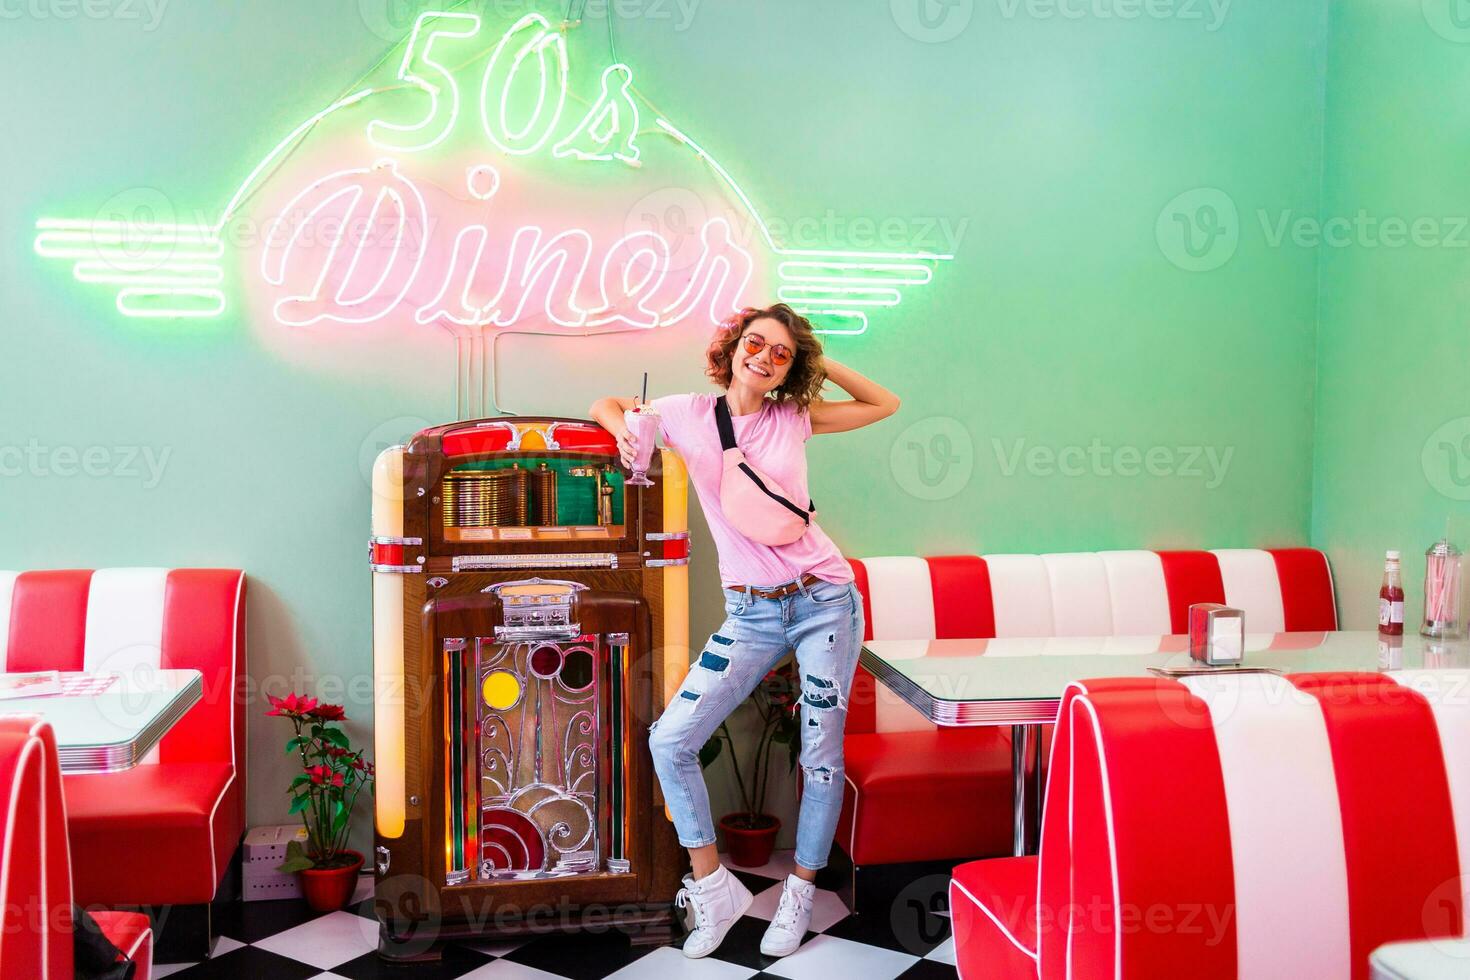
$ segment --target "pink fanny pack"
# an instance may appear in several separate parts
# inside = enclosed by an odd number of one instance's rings
[[[729,408],[722,395],[715,403],[715,414],[723,455],[723,469],[720,486],[720,505],[725,517],[736,530],[758,543],[770,546],[786,545],[797,540],[806,532],[816,507],[810,501],[804,510],[792,501],[780,486],[750,465],[736,443]]]

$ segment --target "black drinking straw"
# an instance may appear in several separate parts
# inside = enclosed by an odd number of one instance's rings
[[[644,371],[643,375],[642,394],[640,404],[646,404],[648,377],[648,372]]]

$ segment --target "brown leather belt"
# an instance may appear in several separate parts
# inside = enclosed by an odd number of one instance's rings
[[[809,587],[821,579],[807,572],[796,582],[773,588],[763,588],[737,585],[730,588],[742,592],[749,591],[752,597],[766,599],[778,599],[797,592],[804,587]]]

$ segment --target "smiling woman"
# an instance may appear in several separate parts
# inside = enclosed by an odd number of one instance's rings
[[[753,900],[747,888],[720,864],[712,816],[697,752],[751,690],[792,651],[806,681],[800,730],[803,780],[795,863],[760,949],[767,956],[783,956],[796,950],[810,925],[815,874],[827,862],[843,797],[843,738],[847,701],[864,630],[851,567],[815,520],[808,487],[805,442],[812,434],[856,429],[889,416],[898,408],[897,396],[854,371],[826,359],[808,320],[785,304],[743,310],[720,325],[706,350],[706,375],[725,393],[672,395],[653,400],[661,436],[685,458],[718,551],[727,620],[710,642],[722,641],[716,666],[691,670],[650,735],[650,750],[681,844],[689,849],[693,873],[677,902],[692,909],[694,927],[682,950],[687,957],[710,955]],[[632,464],[641,446],[624,419],[635,400],[605,397],[591,407],[591,415],[616,436],[625,463]],[[828,379],[845,389],[852,399],[828,403],[819,393]]]

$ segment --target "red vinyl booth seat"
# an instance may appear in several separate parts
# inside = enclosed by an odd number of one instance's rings
[[[1077,977],[1158,978],[1369,977],[1369,954],[1382,943],[1466,936],[1466,874],[1470,864],[1470,670],[1392,672],[1085,680],[1068,687],[1053,742],[1039,856],[975,861],[955,869],[949,895],[960,978]]]
[[[1120,551],[1066,554],[867,558],[850,560],[863,598],[867,640],[1155,635],[1185,632],[1190,603],[1224,602],[1243,609],[1252,632],[1335,630],[1337,619],[1332,577],[1324,554],[1309,548],[1273,550],[1231,549],[1212,551]],[[836,839],[857,866],[1010,853],[1012,837],[1012,792],[1010,730],[1004,727],[938,728],[859,668],[850,700],[845,745],[846,791]],[[926,814],[922,833],[911,822],[915,811]]]
[[[203,672],[204,695],[143,763],[125,772],[65,775],[76,898],[81,905],[160,905],[210,902],[245,829],[245,575],[236,569],[126,569],[0,572],[0,662],[6,670],[125,671],[141,668],[193,668]]]
[[[4,925],[0,932],[0,977],[33,980],[71,980],[74,974],[71,910],[72,898],[66,812],[55,742],[51,727],[32,715],[0,715],[0,811],[5,814],[3,850],[0,860],[0,898],[4,911]],[[95,917],[104,935],[137,964],[136,977],[146,980],[151,970],[152,933],[147,915],[123,912],[96,912]]]

